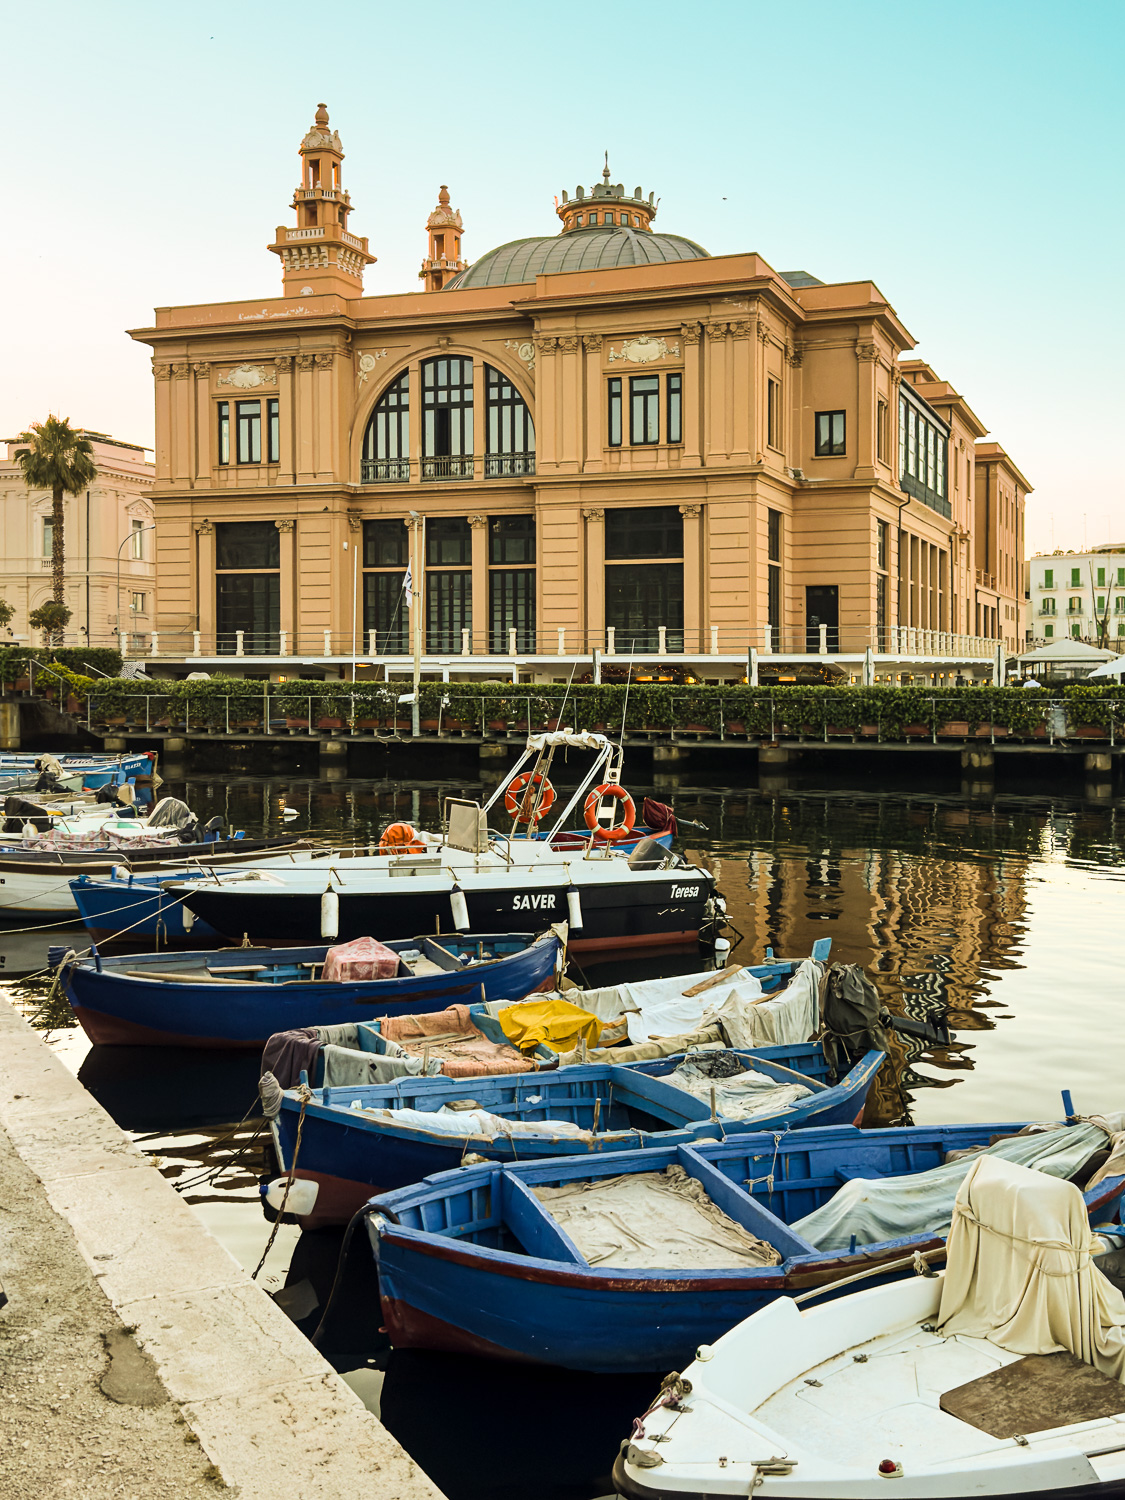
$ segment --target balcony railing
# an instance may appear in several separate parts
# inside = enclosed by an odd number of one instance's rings
[[[1053,607],[1049,608],[1045,606],[1041,606],[1037,612],[1039,616],[1053,618],[1057,618],[1057,611]]]
[[[534,451],[480,455],[423,456],[420,461],[402,458],[363,460],[361,464],[361,483],[407,483],[416,472],[421,482],[439,482],[451,480],[517,478],[533,476],[536,472]]]

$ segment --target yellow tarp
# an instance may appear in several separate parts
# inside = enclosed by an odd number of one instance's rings
[[[497,1017],[506,1037],[523,1052],[543,1043],[556,1052],[572,1051],[582,1039],[590,1046],[596,1046],[603,1025],[597,1016],[563,1000],[545,999],[525,1002],[503,1009]]]

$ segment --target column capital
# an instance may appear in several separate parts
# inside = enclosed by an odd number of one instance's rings
[[[604,520],[604,508],[592,507],[582,509],[582,516],[588,521],[600,521]]]
[[[357,533],[362,530],[362,516],[357,512],[349,511],[347,514],[347,520],[350,532]],[[279,527],[282,523],[278,523]]]
[[[167,363],[154,361],[152,365],[155,379],[160,380],[168,380],[171,375],[171,365]]]
[[[193,363],[192,368],[196,376],[205,379],[209,379],[212,367],[210,362],[203,361]]]
[[[214,528],[214,524],[209,518],[196,523],[195,530],[198,535],[209,535],[213,533]]]
[[[681,504],[678,508],[682,516],[686,519],[693,519],[702,516],[702,504]]]
[[[478,514],[468,516],[468,523],[473,530],[486,528],[488,524],[488,519],[486,515]]]
[[[295,520],[291,519],[281,519],[275,521],[275,525],[279,532],[286,533],[292,533],[295,529]]]
[[[313,369],[315,358],[314,354],[304,353],[296,355],[296,362],[299,369],[304,370]]]
[[[690,322],[681,325],[680,333],[681,339],[685,344],[698,344],[701,338],[702,326],[699,322]]]

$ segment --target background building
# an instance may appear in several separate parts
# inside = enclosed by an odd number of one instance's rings
[[[1125,651],[1125,542],[1098,546],[1087,552],[1060,552],[1036,555],[1026,563],[1027,597],[1027,641],[1039,645],[1069,636],[1106,649]]]
[[[153,505],[154,467],[140,446],[87,430],[99,474],[93,486],[78,495],[64,497],[64,532],[66,559],[66,602],[73,614],[65,636],[65,645],[116,646],[119,608],[122,632],[151,633],[157,618]],[[52,497],[49,491],[28,490],[15,457],[20,445],[8,439],[6,457],[0,463],[0,596],[17,609],[8,631],[0,638],[30,644],[29,613],[52,598]],[[120,576],[120,605],[116,595]]]
[[[575,652],[676,653],[744,662],[747,650],[954,658],[989,657],[994,639],[1018,643],[1025,482],[956,390],[919,361],[902,361],[914,340],[872,281],[827,285],[805,272],[777,272],[757,253],[713,257],[691,239],[654,229],[655,195],[603,180],[556,203],[561,232],[504,244],[469,265],[462,256],[463,224],[444,187],[429,221],[421,292],[362,297],[368,242],[349,232],[342,145],[323,105],[301,145],[296,227],[280,227],[270,248],[282,260],[284,296],[272,301],[158,309],[154,326],[133,333],[155,350],[161,650],[328,660],[406,655],[411,645],[405,573],[420,586],[426,665],[456,671],[508,669],[557,677]],[[990,487],[995,477],[1007,487],[999,513]]]

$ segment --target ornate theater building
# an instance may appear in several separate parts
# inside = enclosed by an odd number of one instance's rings
[[[363,295],[369,241],[351,230],[341,142],[322,104],[301,146],[294,226],[279,226],[270,249],[281,260],[282,295],[260,301],[158,308],[153,326],[132,333],[154,349],[159,612],[155,641],[134,644],[173,663],[242,654],[260,669],[340,672],[354,660],[394,672],[408,667],[416,619],[426,673],[566,678],[577,655],[681,657],[700,677],[735,678],[751,649],[861,660],[868,649],[902,676],[943,663],[991,660],[996,640],[1017,646],[1026,481],[956,389],[907,353],[915,341],[872,281],[825,284],[805,272],[777,272],[757,253],[712,256],[692,239],[656,228],[655,195],[603,179],[557,200],[558,232],[511,242],[467,262],[461,217],[441,188],[416,292]]]

